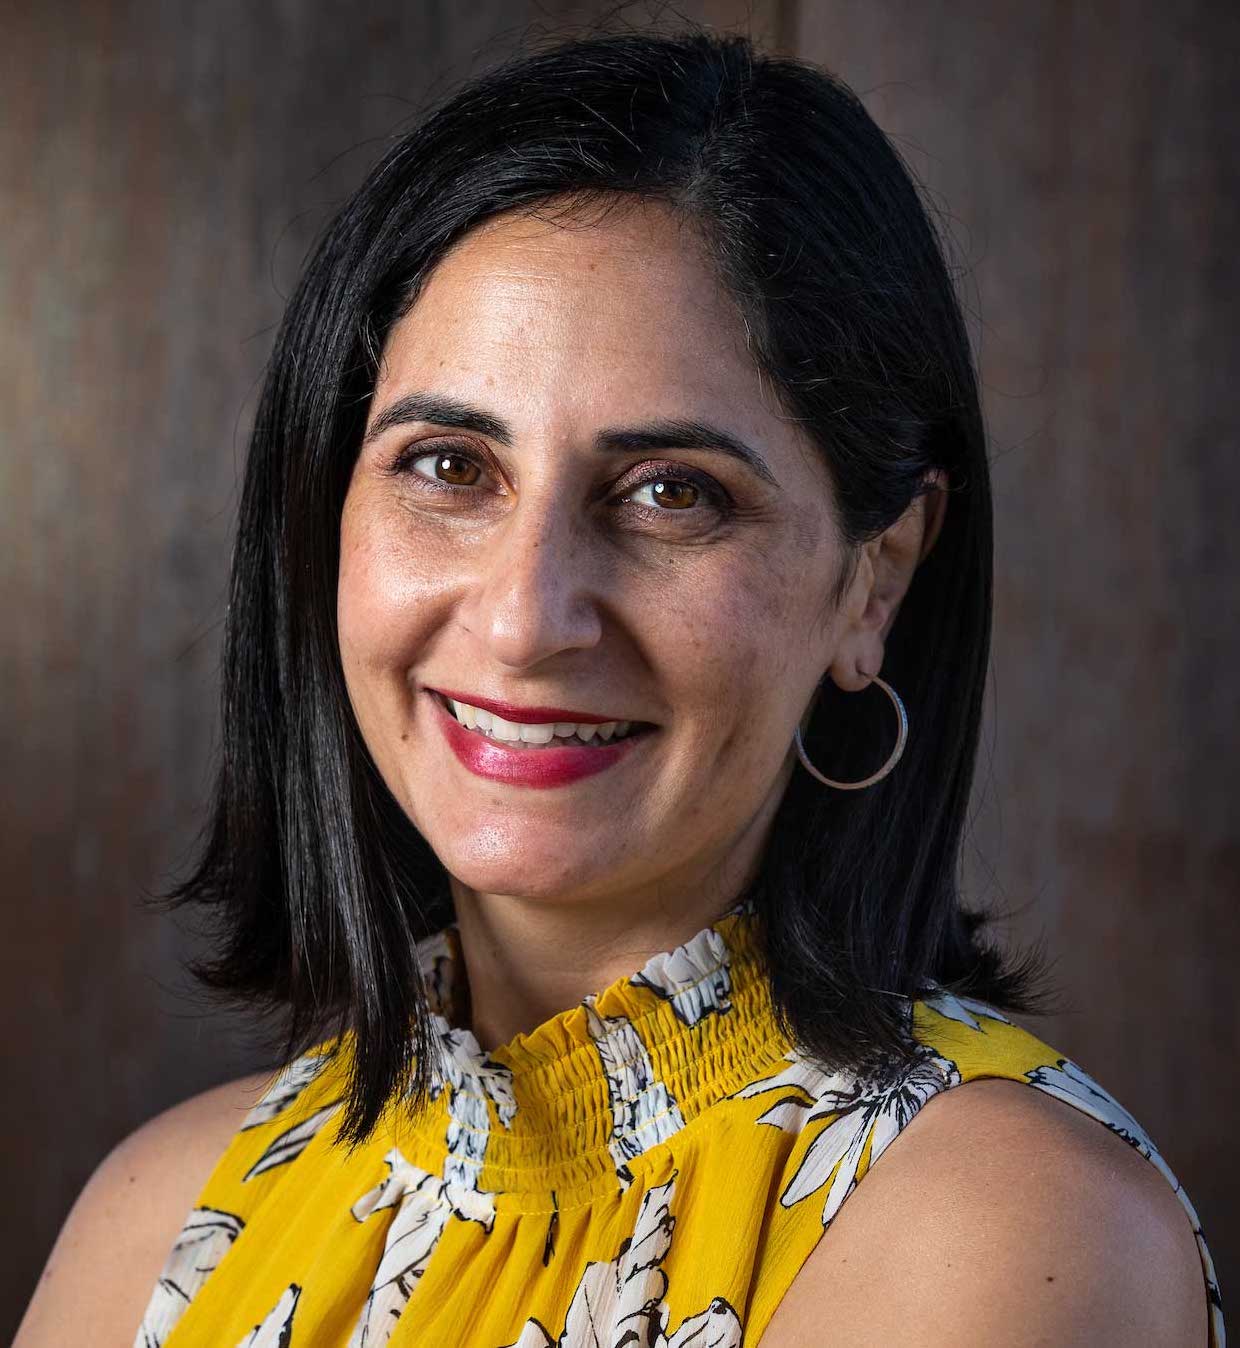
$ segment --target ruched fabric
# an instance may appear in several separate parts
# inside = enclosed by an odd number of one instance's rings
[[[457,1014],[464,974],[454,925],[418,946],[444,1059],[427,1109],[397,1100],[365,1143],[351,1152],[336,1139],[350,1044],[325,1043],[279,1072],[221,1156],[171,1251],[135,1341],[136,1348],[450,1345],[454,1348],[535,1348],[638,1344],[670,1348],[756,1345],[796,1274],[851,1192],[928,1099],[972,1080],[1001,1076],[1050,1093],[1116,1132],[1160,1170],[1179,1196],[1198,1240],[1213,1348],[1224,1348],[1221,1306],[1211,1258],[1191,1202],[1138,1122],[1082,1069],[993,1009],[933,987],[905,1008],[913,1055],[867,1077],[830,1070],[799,1051],[776,1027],[752,908],[742,904],[678,947],[502,1046],[485,1052]]]

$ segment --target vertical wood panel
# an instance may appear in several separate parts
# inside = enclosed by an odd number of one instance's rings
[[[1233,108],[1240,11],[1209,0],[1008,6],[831,0],[800,8],[798,52],[844,75],[951,216],[979,347],[996,487],[996,639],[970,876],[974,893],[1017,915],[1014,934],[1047,939],[1065,998],[1063,1013],[1030,1026],[1096,1074],[1145,1122],[1199,1207],[1226,1292],[1240,1274],[1240,1168],[1234,1164],[1235,1065],[1240,1007],[1233,974],[1240,943],[1240,705],[1233,672],[1240,657],[1240,537],[1235,528],[1240,452],[1230,390],[1237,361],[1240,124]]]

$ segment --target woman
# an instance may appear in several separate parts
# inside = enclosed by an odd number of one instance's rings
[[[203,974],[214,987],[289,1015],[285,1070],[211,1091],[148,1123],[104,1161],[69,1218],[22,1332],[22,1345],[78,1341],[156,1344],[569,1344],[1222,1344],[1218,1291],[1192,1206],[1136,1121],[1083,1072],[1006,1017],[1038,1004],[1031,974],[982,942],[954,881],[978,738],[990,630],[991,514],[984,435],[966,334],[939,246],[906,168],[847,88],[812,67],[759,56],[741,38],[597,37],[522,58],[459,92],[391,151],[336,219],[307,269],[276,345],[252,441],[235,555],[225,659],[223,755],[212,827],[197,871],[173,898],[210,905],[221,948]]]

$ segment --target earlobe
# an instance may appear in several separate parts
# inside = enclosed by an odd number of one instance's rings
[[[947,497],[944,470],[936,469],[927,475],[928,488],[888,530],[862,547],[848,596],[842,608],[848,622],[829,672],[840,689],[847,692],[861,692],[881,671],[886,640],[917,567],[934,546],[940,534],[946,510]]]
[[[861,692],[881,669],[886,628],[877,561],[881,559],[882,539],[874,539],[864,545],[859,552],[852,580],[840,611],[842,623],[834,657],[826,672],[843,692]]]

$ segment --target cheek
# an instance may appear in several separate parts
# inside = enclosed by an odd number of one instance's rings
[[[671,564],[660,593],[653,595],[649,610],[659,616],[651,626],[651,649],[661,653],[659,659],[668,680],[681,694],[673,700],[697,708],[697,720],[731,733],[731,742],[761,740],[785,721],[796,721],[804,688],[812,685],[820,674],[811,636],[805,559],[772,549],[732,555],[726,567]]]
[[[337,619],[342,659],[347,673],[357,675],[399,672],[411,662],[425,638],[426,625],[432,609],[437,576],[430,559],[410,545],[407,534],[377,512],[347,505],[342,517],[340,565],[337,594]]]

